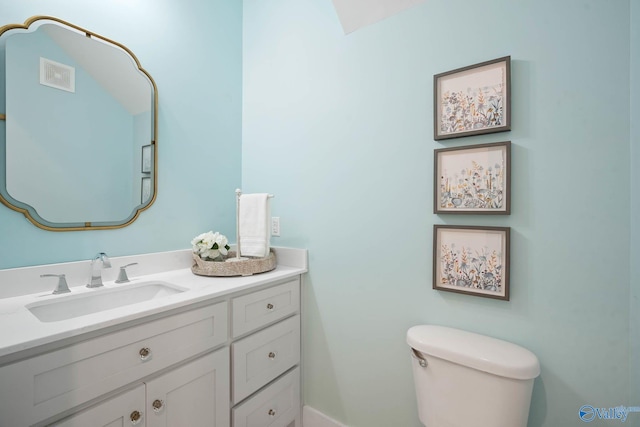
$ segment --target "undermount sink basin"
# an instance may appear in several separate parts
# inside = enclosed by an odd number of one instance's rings
[[[71,319],[77,317],[147,301],[163,298],[167,296],[186,291],[188,289],[160,281],[153,281],[126,285],[116,288],[102,288],[83,293],[78,295],[68,294],[58,299],[44,302],[38,302],[27,305],[26,308],[42,322],[52,322]]]

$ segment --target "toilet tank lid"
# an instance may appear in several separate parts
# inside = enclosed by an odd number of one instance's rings
[[[540,373],[540,367],[537,357],[530,351],[515,344],[479,334],[442,326],[432,325],[418,325],[410,328],[407,333],[407,341],[410,346],[419,352],[446,360],[478,370],[504,377],[522,380],[536,378]]]

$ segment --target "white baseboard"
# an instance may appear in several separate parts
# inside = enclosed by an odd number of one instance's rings
[[[303,427],[349,427],[329,417],[315,409],[309,406],[305,405],[303,408],[303,421],[302,423]]]

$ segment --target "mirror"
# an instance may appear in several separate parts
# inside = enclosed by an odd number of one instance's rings
[[[36,16],[22,23],[0,26],[0,202],[10,208],[23,213],[35,226],[52,231],[63,231],[119,228],[130,224],[155,201],[157,189],[157,89],[155,83],[132,52],[121,44],[54,17]]]

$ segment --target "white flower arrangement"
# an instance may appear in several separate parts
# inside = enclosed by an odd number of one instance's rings
[[[223,260],[226,255],[227,255],[230,248],[227,237],[217,232],[208,231],[210,232],[201,234],[195,237],[191,242],[194,254],[199,255],[202,260]]]

